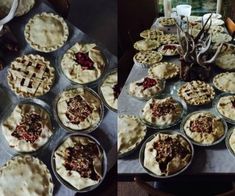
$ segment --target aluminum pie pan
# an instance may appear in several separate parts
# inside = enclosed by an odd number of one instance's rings
[[[191,113],[188,114],[182,121],[180,125],[180,131],[195,145],[204,147],[208,147],[213,146],[221,142],[225,139],[227,133],[228,127],[226,121],[222,118],[220,118],[220,119],[223,124],[224,128],[224,132],[223,136],[222,136],[217,140],[213,143],[211,144],[203,144],[195,141],[186,134],[184,130],[184,126],[186,122],[192,115],[203,112],[209,112],[216,117],[218,117],[218,115],[214,114],[215,113],[211,110],[204,110],[206,109],[203,110],[195,111]]]
[[[0,141],[4,147],[4,149],[8,154],[12,156],[29,154],[33,156],[37,155],[37,154],[41,153],[48,147],[50,143],[53,139],[56,134],[56,123],[54,119],[53,120],[52,109],[45,101],[38,99],[33,99],[27,98],[29,99],[25,99],[19,100],[8,108],[5,109],[5,114],[1,120],[1,129],[0,133],[1,137]],[[45,144],[38,148],[37,150],[33,151],[22,151],[14,150],[16,149],[10,147],[7,140],[2,132],[3,127],[2,126],[3,124],[6,120],[11,114],[17,105],[21,105],[22,104],[29,104],[34,105],[41,108],[45,111],[46,111],[50,118],[53,133]]]
[[[165,179],[171,178],[176,176],[184,172],[191,164],[194,157],[194,148],[190,140],[183,134],[178,131],[174,130],[164,130],[160,131],[151,135],[151,136],[146,139],[141,148],[139,154],[139,161],[142,167],[145,171],[146,172],[151,176],[156,178]],[[177,134],[179,135],[186,140],[189,145],[191,149],[191,158],[187,165],[183,168],[177,172],[171,175],[165,176],[157,175],[152,172],[146,168],[145,169],[144,162],[144,153],[146,144],[159,134],[161,133],[170,134],[170,135]]]
[[[226,136],[225,141],[226,146],[231,155],[235,158],[235,151],[232,150],[234,149],[232,149],[230,144],[229,141],[231,136],[235,131],[235,127],[234,126],[230,128]]]
[[[79,193],[86,193],[92,191],[100,186],[104,180],[106,176],[107,172],[108,165],[107,156],[105,151],[103,147],[97,139],[90,135],[85,133],[71,133],[69,134],[68,134],[58,142],[54,148],[53,148],[51,156],[51,162],[52,170],[58,181],[65,186],[70,189]],[[77,137],[75,136],[87,137],[91,140],[95,142],[99,147],[102,152],[103,156],[103,173],[102,178],[98,184],[91,186],[88,187],[81,190],[79,190],[77,189],[68,182],[66,181],[57,173],[55,165],[55,152],[58,148],[58,147],[62,145],[65,141],[66,140],[71,137]]]
[[[71,86],[64,88],[56,97],[53,102],[53,110],[54,116],[56,120],[60,127],[69,132],[75,132],[90,133],[97,129],[99,127],[103,120],[104,116],[104,105],[99,95],[92,89],[88,87],[79,85],[71,85]],[[63,124],[59,118],[57,110],[57,103],[60,98],[62,93],[69,90],[76,89],[78,88],[82,88],[88,91],[97,98],[100,102],[100,119],[98,123],[88,128],[79,130],[72,129],[68,127],[67,127]]]
[[[106,74],[99,83],[98,86],[98,93],[100,96],[103,102],[106,107],[107,108],[112,111],[115,112],[119,111],[118,110],[112,107],[107,103],[101,90],[101,87],[106,79],[107,79],[108,76],[113,74],[117,72],[118,74],[118,70],[119,69],[115,68],[113,69],[106,73]]]

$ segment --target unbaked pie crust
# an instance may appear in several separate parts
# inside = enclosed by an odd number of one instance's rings
[[[213,78],[213,83],[216,88],[222,91],[226,92],[235,93],[235,72],[224,72],[226,73],[222,73],[217,75]]]

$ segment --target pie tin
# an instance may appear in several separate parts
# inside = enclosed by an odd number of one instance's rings
[[[56,129],[56,125],[52,115],[52,111],[50,106],[45,102],[43,100],[37,99],[22,99],[24,100],[20,100],[16,103],[10,106],[10,108],[6,108],[5,112],[4,110],[5,115],[3,117],[1,121],[1,129],[0,134],[1,138],[1,142],[4,147],[5,151],[9,154],[14,156],[16,155],[20,155],[29,154],[34,156],[42,152],[46,149],[49,144],[52,140],[55,135]],[[24,152],[26,151],[19,151],[15,149],[10,147],[7,140],[4,135],[2,131],[3,127],[2,128],[3,124],[6,120],[12,113],[17,105],[21,105],[22,104],[29,104],[34,105],[41,108],[47,112],[50,118],[53,133],[45,144],[34,151]]]
[[[163,54],[162,54],[159,52],[158,52],[160,56],[161,54],[160,60],[159,58],[158,62],[155,62],[151,64],[146,64],[138,62],[135,58],[135,57],[137,53],[135,54],[133,58],[134,64],[135,64],[143,68],[149,68],[156,63],[157,63],[161,62],[163,58]],[[140,50],[139,52],[141,52]]]
[[[185,131],[184,130],[184,126],[186,122],[192,115],[203,112],[209,112],[216,117],[220,117],[212,112],[214,111],[206,110],[198,110],[200,111],[196,111],[189,114],[183,119],[180,125],[180,128],[181,132],[185,134],[185,135],[194,145],[207,147],[216,145],[217,144],[221,142],[225,137],[227,133],[228,127],[226,121],[222,118],[220,118],[220,119],[223,124],[224,128],[224,132],[223,136],[222,136],[217,140],[213,143],[211,144],[203,144],[195,141],[187,135]]]
[[[57,122],[60,126],[62,128],[67,131],[72,132],[77,132],[90,133],[96,129],[97,128],[98,128],[102,121],[104,117],[104,105],[99,95],[92,89],[88,87],[79,85],[73,85],[64,89],[58,94],[53,102],[53,110],[54,116]],[[79,130],[75,130],[65,126],[61,121],[58,115],[57,110],[57,104],[60,98],[62,93],[69,90],[76,89],[78,88],[82,88],[87,91],[89,92],[97,98],[100,102],[100,119],[98,123],[88,128]]]
[[[106,73],[106,74],[99,83],[98,86],[98,93],[100,96],[103,102],[107,109],[108,109],[114,112],[117,112],[118,110],[110,106],[106,101],[102,92],[101,87],[106,79],[107,79],[108,76],[113,74],[119,71],[117,70],[119,69],[115,68],[113,69]]]
[[[170,178],[178,175],[182,173],[191,165],[194,155],[194,148],[190,140],[182,134],[179,132],[175,130],[163,130],[161,131],[160,131],[151,135],[151,136],[146,139],[141,148],[139,154],[139,161],[142,167],[145,171],[146,172],[151,176],[157,178]],[[145,169],[144,162],[144,153],[146,145],[149,142],[160,133],[163,133],[171,135],[176,134],[180,135],[181,137],[185,139],[190,146],[191,150],[191,158],[187,165],[183,168],[177,172],[173,174],[166,176],[157,175],[152,172],[146,168]]]
[[[147,133],[147,126],[145,129],[145,135],[143,139],[138,143],[136,143],[134,148],[126,152],[122,153],[117,152],[118,154],[118,159],[121,159],[126,157],[130,155],[136,151],[141,145],[146,137]],[[126,116],[137,117],[135,118],[141,122],[139,123],[141,123],[145,126],[137,116],[131,115],[125,115]],[[124,116],[124,115],[120,115],[120,116]]]
[[[219,95],[214,99],[213,104],[213,109],[214,107],[216,111],[220,117],[221,117],[227,122],[231,124],[235,125],[235,120],[229,119],[231,118],[226,117],[222,114],[220,113],[217,107],[218,101],[219,103],[220,98],[230,96],[234,96],[235,98],[235,94],[233,93],[223,93]]]
[[[63,139],[62,138],[59,142],[55,147],[52,152],[51,157],[51,164],[53,172],[59,182],[64,185],[68,188],[75,191],[79,193],[84,193],[89,192],[99,187],[102,183],[107,173],[107,167],[108,165],[106,152],[102,146],[99,141],[92,136],[87,134],[81,133],[69,133],[71,134],[67,134]],[[95,142],[99,147],[103,155],[103,176],[99,183],[95,185],[79,190],[77,189],[68,182],[65,180],[57,173],[55,163],[55,153],[56,151],[65,141],[66,140],[71,137],[75,137],[78,136],[83,137],[87,137],[91,140],[95,141]]]
[[[143,123],[148,127],[152,129],[166,129],[174,126],[180,123],[181,121],[187,113],[187,105],[183,100],[179,99],[177,98],[179,97],[175,97],[171,95],[164,94],[159,97],[156,98],[159,99],[163,99],[168,97],[172,97],[177,103],[179,103],[182,109],[181,115],[179,117],[176,121],[171,124],[163,126],[156,125],[149,122],[144,119],[142,112],[143,108],[141,109],[140,114],[140,118]]]
[[[174,54],[165,54],[161,52],[162,50],[165,46],[170,46],[168,45],[172,46],[176,46],[176,48],[181,45],[178,44],[165,44],[163,45],[158,48],[158,52],[160,53],[164,56],[168,57],[180,55],[179,54],[176,50],[176,53]]]
[[[225,139],[225,143],[228,150],[233,157],[235,157],[235,153],[231,147],[229,143],[229,140],[232,134],[235,130],[235,127],[234,126],[229,129]]]

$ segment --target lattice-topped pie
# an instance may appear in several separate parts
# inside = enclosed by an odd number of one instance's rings
[[[213,83],[216,88],[222,91],[226,92],[235,93],[235,72],[225,72],[227,73],[223,73],[216,75],[213,79]]]
[[[214,143],[222,137],[225,133],[225,128],[223,123],[221,119],[210,112],[204,111],[200,111],[202,112],[196,112],[190,115],[183,126],[184,131],[186,135],[194,141],[200,144],[206,145],[210,145]]]
[[[80,135],[72,135],[65,140],[54,152],[55,168],[57,174],[64,180],[70,184],[78,190],[82,190],[89,187],[99,184],[103,177],[104,165],[104,158],[103,151],[100,147],[96,142],[96,141],[87,136],[83,135],[79,136]]]
[[[75,131],[91,129],[92,128],[98,126],[101,120],[102,114],[102,105],[100,100],[97,95],[96,95],[91,91],[86,88],[81,87],[77,87],[77,88],[66,90],[64,91],[59,95],[56,107],[57,109],[57,114],[61,123],[67,128]]]
[[[50,117],[47,111],[41,107],[33,104],[18,104],[14,109],[12,113],[3,121],[2,126],[2,132],[6,139],[10,147],[18,151],[23,152],[32,152],[37,150],[48,142],[53,133],[53,130]]]
[[[160,30],[156,29],[149,29],[145,30],[140,33],[140,37],[142,37],[146,39],[158,39],[158,37],[164,34],[164,32]]]
[[[37,55],[31,55],[33,54],[29,55],[25,55],[21,57],[16,58],[11,64],[8,70],[8,75],[7,77],[9,86],[17,95],[27,97],[34,97],[43,95],[48,92],[51,88],[53,84],[55,76],[55,70],[51,65],[50,67],[50,62],[46,60],[41,56]]]
[[[142,39],[144,40],[140,40],[134,43],[134,47],[135,49],[140,51],[153,50],[159,47],[160,45],[159,41],[151,39]]]
[[[232,38],[230,35],[223,33],[216,33],[212,35],[212,42],[216,43],[217,45],[221,43],[225,43],[223,42],[227,43],[225,42],[230,42]]]
[[[125,153],[129,152],[139,145],[144,138],[146,134],[146,127],[140,120],[140,119],[135,116],[126,115],[122,115],[118,117],[118,154],[121,155]]]
[[[220,114],[221,114],[225,117],[231,120],[235,121],[235,96],[233,95],[230,95],[226,96],[222,96],[219,100],[216,106],[216,107]]]
[[[178,44],[178,39],[176,35],[174,34],[165,34],[161,36],[160,36],[159,40],[161,44]]]
[[[158,19],[158,23],[163,26],[171,26],[176,24],[176,20],[177,19],[173,18],[162,17]]]
[[[141,51],[134,55],[133,59],[136,64],[139,64],[146,67],[149,67],[155,63],[157,63],[161,61],[163,57],[162,56],[159,52],[153,51]]]
[[[0,190],[1,196],[53,196],[53,191],[54,186],[53,184],[51,175],[46,165],[37,158],[27,155],[23,156],[17,156],[6,162],[6,164],[0,168]]]
[[[164,90],[165,86],[165,82],[155,77],[149,76],[147,76],[137,81],[131,82],[128,90],[129,94],[135,97],[142,99],[148,99],[155,96]]]
[[[169,56],[173,56],[178,54],[177,47],[178,49],[178,45],[176,44],[168,44],[164,45],[158,48],[158,50],[162,55]]]
[[[142,114],[143,120],[155,126],[164,127],[170,126],[175,124],[181,117],[183,112],[183,108],[181,104],[173,98],[171,97],[166,97],[168,98],[160,99],[151,99],[147,102],[142,110]]]
[[[63,46],[66,41],[67,41],[69,33],[67,24],[66,23],[63,18],[59,16],[52,13],[48,13],[44,12],[34,16],[34,17],[29,20],[25,27],[24,33],[26,41],[30,44],[31,47],[38,51],[45,52],[50,52],[54,51]]]
[[[206,83],[201,81],[191,81],[193,82],[188,82],[182,85],[179,90],[177,94],[189,104],[192,105],[202,105],[211,102],[215,95],[215,93],[213,87]]]
[[[148,71],[148,74],[161,79],[170,79],[176,77],[179,73],[179,66],[173,63],[169,62],[161,62],[157,63],[150,67]]]
[[[188,166],[191,161],[192,157],[192,150],[191,146],[187,140],[182,136],[178,134],[158,133],[152,140],[146,143],[144,154],[144,167],[146,168],[156,175],[161,176],[169,176],[174,174],[178,172]]]
[[[100,78],[104,71],[106,65],[106,61],[101,51],[100,51],[95,43],[85,44],[79,43],[77,43],[67,51],[64,55],[61,62],[61,67],[63,71],[67,78],[74,82],[81,84],[85,84],[96,81],[96,80]]]

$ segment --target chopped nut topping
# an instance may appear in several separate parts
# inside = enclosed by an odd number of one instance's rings
[[[190,122],[190,130],[193,132],[198,132],[211,133],[212,131],[212,125],[213,119],[212,117],[204,116],[199,116],[198,118]]]
[[[152,110],[152,112],[153,116],[158,117],[160,117],[170,113],[174,112],[174,111],[176,108],[175,103],[171,101],[166,101],[168,102],[160,103],[154,103],[150,105],[150,107]]]

